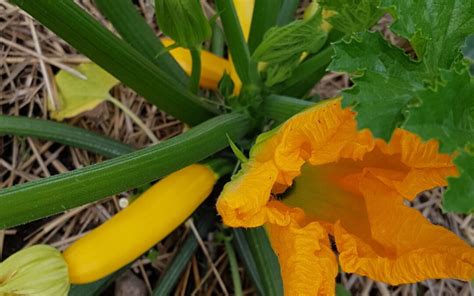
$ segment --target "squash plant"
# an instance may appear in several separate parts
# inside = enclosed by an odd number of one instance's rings
[[[355,85],[342,93],[342,106],[354,110],[358,129],[367,131],[380,140],[389,141],[396,130],[401,128],[428,140],[433,139],[439,142],[440,151],[453,156],[458,173],[448,179],[449,185],[443,203],[444,210],[471,214],[474,210],[474,86],[468,70],[469,63],[461,53],[466,38],[474,32],[474,3],[463,0],[405,1],[383,0],[319,0],[306,7],[304,16],[295,18],[299,0],[215,0],[216,14],[210,21],[205,18],[197,1],[156,0],[158,23],[173,41],[160,40],[137,12],[131,0],[95,0],[97,6],[120,34],[120,38],[106,29],[71,0],[10,0],[57,34],[98,65],[162,110],[190,125],[190,130],[169,140],[138,151],[95,134],[54,122],[0,116],[0,132],[48,139],[100,153],[112,159],[67,173],[20,185],[0,191],[0,228],[7,228],[45,217],[128,190],[147,184],[189,165],[217,156],[219,152],[231,145],[242,162],[247,161],[237,146],[247,152],[256,135],[316,103],[320,99],[308,96],[311,89],[327,71],[347,72]],[[280,275],[275,270],[275,257],[269,248],[265,230],[258,228],[247,230],[234,230],[234,238],[260,293],[267,295],[282,295]],[[391,44],[380,34],[369,29],[387,12],[395,19],[390,29],[397,35],[408,40],[414,51],[414,57]],[[205,80],[205,69],[213,69],[206,61],[206,55],[223,69],[218,82]],[[217,55],[202,51],[203,42],[209,42]],[[199,82],[214,92],[204,92],[196,87]],[[215,99],[219,96],[225,99],[224,106]],[[176,19],[184,18],[182,28]]]

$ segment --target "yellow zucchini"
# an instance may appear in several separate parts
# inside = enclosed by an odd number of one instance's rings
[[[224,73],[224,72],[231,73],[232,69],[229,61],[210,52],[203,50],[201,52],[201,60],[202,68],[201,66],[200,86],[205,89],[218,90],[218,84]],[[170,50],[170,53],[175,59],[184,71],[189,75],[191,75],[192,67],[192,58],[189,50],[181,47]],[[175,42],[168,38],[162,38],[161,41],[166,47],[171,45]]]
[[[200,164],[193,164],[164,178],[155,184],[130,205],[109,220],[86,235],[71,245],[63,254],[69,269],[70,283],[81,284],[93,282],[115,271],[134,260],[164,238],[185,220],[209,195],[218,177],[210,167]]]

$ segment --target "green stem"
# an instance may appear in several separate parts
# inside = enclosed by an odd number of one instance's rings
[[[277,25],[279,26],[283,26],[289,23],[294,20],[295,20],[295,15],[300,2],[299,0],[287,0],[283,1],[277,21]]]
[[[129,116],[131,120],[135,122],[146,134],[154,144],[161,142],[159,140],[149,128],[127,107],[124,105],[118,100],[111,96],[109,96],[106,100],[112,103],[120,109],[128,116]]]
[[[259,85],[260,81],[256,63],[251,60],[250,53],[241,28],[235,8],[233,4],[232,0],[216,0],[216,4],[217,8],[220,13],[220,17],[222,22],[227,43],[236,70],[243,84],[250,85],[250,84]]]
[[[212,158],[214,159],[207,160],[204,164],[210,167],[218,177],[219,178],[229,174],[233,171],[235,164],[227,159],[219,158]]]
[[[320,52],[306,60],[293,71],[294,74],[287,80],[281,84],[277,85],[273,89],[275,92],[283,95],[287,95],[295,97],[300,97],[306,94],[326,73],[326,68],[331,61],[334,51],[331,45],[320,51]]]
[[[47,120],[37,119],[20,116],[14,116],[0,115],[0,134],[5,134],[30,137],[51,141],[79,148],[111,158],[130,153],[135,150],[131,147],[93,132],[79,128],[70,126],[66,124]]]
[[[255,2],[252,19],[250,32],[248,42],[248,46],[250,53],[253,53],[259,45],[263,39],[264,34],[272,27],[276,25],[281,6],[284,1],[280,0],[259,0]]]
[[[239,267],[234,249],[231,243],[231,239],[224,239],[225,246],[227,254],[229,261],[232,278],[233,285],[234,289],[234,295],[237,296],[242,296],[243,294],[240,276],[239,271]]]
[[[268,239],[266,231],[263,227],[258,227],[256,228],[251,228],[244,230],[245,236],[256,263],[257,268],[264,287],[265,295],[283,296],[283,287],[278,259],[273,250]]]
[[[155,64],[161,67],[177,81],[184,86],[187,86],[188,77],[179,65],[168,52],[163,52],[164,48],[165,48],[153,30],[146,22],[144,18],[140,14],[131,0],[94,0],[95,3],[99,9],[113,25],[123,39],[129,44]],[[158,57],[155,56],[159,51],[163,53]]]
[[[167,175],[172,172],[191,164],[202,160],[228,146],[226,133],[236,139],[240,138],[246,134],[250,127],[249,118],[242,114],[232,113],[213,118],[180,135],[156,145],[109,160],[70,172],[19,185],[0,191],[0,229],[11,227],[61,212],[68,209],[99,200],[108,196],[132,189]]]
[[[253,283],[258,295],[266,295],[264,288],[265,284],[263,282],[256,264],[256,261],[252,252],[250,248],[249,243],[245,235],[245,230],[242,228],[232,228],[233,241],[235,245],[235,247],[240,259],[244,266],[246,271]]]
[[[163,275],[159,280],[158,284],[153,292],[153,296],[171,295],[171,291],[178,281],[182,273],[189,262],[189,261],[198,248],[198,243],[196,237],[193,233],[188,233],[187,237],[179,250],[165,271]],[[216,216],[214,212],[201,206],[195,215],[196,227],[199,233],[202,237],[206,236],[215,221]]]
[[[225,40],[223,31],[217,23],[214,23],[213,28],[212,40],[211,45],[211,52],[221,57],[223,57],[225,53],[224,51],[225,45]]]
[[[193,93],[197,94],[199,90],[199,85],[201,73],[201,49],[199,46],[198,48],[194,48],[190,49],[192,61],[192,70],[190,82],[189,86],[189,90]]]
[[[315,104],[315,102],[312,102],[290,97],[277,95],[271,95],[266,97],[262,105],[262,112],[268,117],[278,122],[282,122],[288,119],[294,115]]]

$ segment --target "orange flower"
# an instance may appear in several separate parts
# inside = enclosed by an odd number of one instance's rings
[[[273,247],[279,258],[286,295],[333,295],[338,268],[337,260],[345,272],[356,273],[391,284],[411,283],[431,278],[455,278],[470,281],[474,276],[474,251],[470,246],[443,227],[433,225],[416,210],[404,205],[404,199],[411,200],[420,192],[438,186],[446,186],[446,177],[458,175],[451,156],[438,153],[438,143],[434,141],[422,142],[418,136],[401,129],[396,130],[390,143],[374,138],[368,130],[358,131],[353,111],[340,107],[340,99],[333,99],[321,103],[293,117],[275,131],[260,135],[250,154],[250,158],[236,177],[226,185],[217,203],[218,210],[225,224],[234,227],[253,227],[265,225]],[[334,238],[337,248],[338,260],[332,250],[328,235]]]

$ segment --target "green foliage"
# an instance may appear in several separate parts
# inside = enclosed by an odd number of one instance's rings
[[[392,27],[395,33],[408,39],[416,54],[416,61],[401,50],[390,45],[377,33],[366,32],[354,35],[349,42],[340,41],[334,46],[336,55],[329,69],[336,71],[349,72],[356,85],[343,93],[343,106],[352,106],[357,113],[358,128],[369,128],[376,137],[389,140],[395,128],[402,127],[420,135],[425,140],[433,138],[439,140],[441,151],[451,153],[462,153],[456,161],[462,175],[457,179],[451,179],[445,202],[446,210],[470,212],[474,207],[474,189],[472,185],[472,168],[473,156],[465,153],[473,145],[474,133],[474,101],[472,97],[474,90],[472,79],[467,70],[468,63],[462,59],[461,49],[468,35],[474,33],[474,20],[472,12],[472,1],[455,0],[413,1],[403,1],[383,0],[381,4],[396,16],[396,20]]]
[[[402,127],[419,135],[426,140],[433,138],[439,140],[441,152],[451,153],[459,149],[463,149],[470,143],[474,144],[474,83],[466,70],[461,74],[454,71],[442,70],[441,74],[442,82],[436,85],[436,89],[426,88],[416,93],[417,98],[421,104],[409,107],[406,121]]]
[[[320,0],[319,3],[327,10],[334,13],[327,21],[336,29],[347,34],[350,34],[354,32],[362,32],[369,28],[378,21],[383,14],[384,11],[378,8],[380,0]]]
[[[199,47],[203,42],[211,37],[212,31],[210,24],[203,12],[199,0],[155,0],[156,16],[158,24],[164,34],[170,37],[180,46],[187,48],[192,48]]]
[[[336,296],[351,296],[351,293],[341,284],[336,284]]]
[[[98,65],[164,111],[187,123],[195,125],[213,116],[213,111],[198,97],[180,87],[181,85],[168,75],[164,68],[159,67],[142,54],[111,32],[81,8],[73,1],[40,0],[30,1],[12,0],[11,2],[27,12],[33,17],[61,37],[80,52],[88,57]]]
[[[292,76],[293,72],[297,69],[301,62],[301,57],[295,55],[294,57],[285,61],[281,63],[273,64],[268,65],[266,69],[266,77],[265,84],[267,87],[271,87],[281,82],[285,81]]]
[[[182,69],[169,53],[164,51],[165,48],[156,34],[136,8],[133,2],[129,0],[95,0],[94,2],[102,14],[109,20],[125,42],[129,44],[155,64],[163,69],[180,84],[187,85],[188,78]],[[162,53],[157,57],[158,52]]]
[[[356,85],[351,89],[344,91],[344,106],[352,106],[357,113],[358,128],[369,128],[376,137],[389,140],[393,130],[403,122],[403,111],[412,99],[415,91],[423,89],[424,69],[422,65],[411,60],[404,54],[402,50],[389,45],[378,33],[363,32],[359,34],[349,42],[341,41],[334,45],[335,57],[329,67],[330,70],[350,73]]]
[[[241,92],[247,92],[247,86],[255,89],[259,88],[260,82],[260,78],[257,71],[257,67],[255,62],[250,59],[250,52],[243,34],[235,8],[232,0],[216,0],[215,2],[217,10],[219,11],[229,51],[237,73],[244,86]]]
[[[271,87],[276,84],[284,81],[291,77],[294,71],[299,65],[303,59],[303,54],[317,53],[325,43],[327,38],[327,33],[321,29],[322,17],[320,9],[313,16],[306,20],[298,20],[282,27],[274,27],[269,29],[265,35],[263,41],[256,49],[252,57],[256,61],[265,63],[265,70],[266,78],[265,83],[267,87]]]
[[[443,206],[446,211],[455,212],[474,213],[474,152],[470,152],[464,151],[454,160],[461,174],[459,178],[450,178],[448,190],[446,192],[444,198]]]
[[[464,42],[466,37],[474,32],[473,2],[464,0],[449,0],[415,1],[382,0],[382,5],[389,7],[396,12],[396,21],[390,28],[399,35],[409,40],[411,45],[414,49],[418,58],[425,64],[427,71],[433,75],[437,75],[440,68],[449,69],[452,65],[461,55],[460,49]]]
[[[462,153],[454,160],[461,174],[459,178],[449,178],[449,188],[445,195],[443,206],[448,211],[470,213],[474,212],[474,154],[472,150],[474,143],[474,85],[472,77],[466,71],[459,73],[453,71],[441,70],[442,82],[434,89],[428,88],[417,93],[417,97],[421,103],[408,109],[407,121],[402,127],[420,135],[424,139],[439,139],[441,151],[451,153],[457,151]]]
[[[298,20],[282,27],[273,27],[267,31],[262,42],[256,49],[252,56],[253,59],[260,62],[273,63],[281,63],[286,61],[305,52],[313,53],[318,51],[324,44],[328,35],[320,27],[322,20],[321,11],[320,11],[308,20]]]

